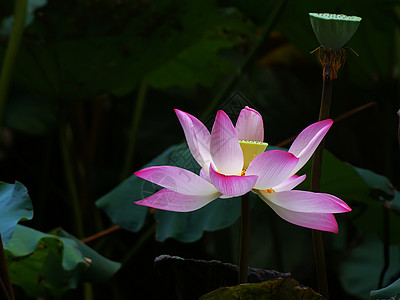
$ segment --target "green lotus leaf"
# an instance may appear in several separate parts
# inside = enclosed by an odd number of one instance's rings
[[[28,192],[25,186],[18,182],[15,182],[15,184],[11,184],[0,182],[0,231],[3,244],[10,240],[14,230],[14,228],[19,221],[28,220],[32,219],[33,215],[33,209],[31,201],[29,197]]]
[[[356,31],[362,19],[362,18],[355,16],[348,16],[340,14],[320,13],[309,13],[311,24],[315,34],[320,44],[325,48],[330,51],[335,51],[341,48],[349,41]]]
[[[372,290],[370,293],[370,298],[371,300],[384,299],[399,299],[400,297],[400,279],[399,279],[395,281],[395,282],[388,286],[384,288],[377,290]]]
[[[11,280],[13,284],[22,287],[25,292],[30,296],[35,297],[45,297],[53,295],[60,295],[69,290],[75,288],[83,282],[96,282],[103,281],[111,277],[120,267],[120,263],[109,260],[84,244],[77,239],[61,229],[57,229],[49,234],[41,232],[31,228],[17,224],[11,239],[4,244],[4,248]]]

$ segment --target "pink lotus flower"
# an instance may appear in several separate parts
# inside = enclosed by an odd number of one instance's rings
[[[139,177],[152,182],[165,188],[145,199],[134,203],[168,211],[187,212],[196,210],[218,198],[227,198],[241,196],[250,191],[254,192],[280,216],[287,221],[300,226],[326,231],[338,232],[337,224],[333,214],[347,212],[351,210],[346,203],[333,195],[297,190],[291,190],[305,179],[305,175],[298,177],[295,173],[302,168],[309,159],[331,126],[333,120],[326,120],[315,123],[309,126],[300,133],[291,146],[288,152],[277,150],[265,151],[267,144],[263,142],[264,132],[262,117],[258,112],[246,106],[241,112],[234,127],[229,117],[222,110],[218,111],[211,133],[197,118],[185,112],[175,109],[176,113],[184,131],[188,146],[193,156],[202,168],[199,176],[187,170],[172,166],[157,166],[146,168],[135,173]]]

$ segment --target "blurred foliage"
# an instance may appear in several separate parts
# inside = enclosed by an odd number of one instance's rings
[[[260,111],[265,123],[265,141],[274,146],[317,120],[321,88],[321,70],[310,51],[319,46],[310,24],[308,12],[325,12],[357,15],[363,18],[358,30],[348,44],[348,60],[334,83],[332,114],[334,118],[366,103],[374,102],[375,106],[334,123],[325,145],[335,156],[325,151],[322,190],[342,197],[354,209],[351,213],[338,216],[340,235],[327,235],[327,253],[332,299],[368,299],[370,289],[376,289],[385,259],[383,248],[390,245],[392,253],[384,285],[394,282],[399,276],[398,255],[400,194],[396,188],[400,183],[396,112],[399,107],[400,92],[398,84],[399,60],[399,2],[374,0],[360,2],[355,0],[259,1],[231,0],[216,1],[150,0],[49,0],[45,2],[31,1],[39,5],[27,14],[33,19],[26,27],[15,65],[4,122],[0,128],[0,179],[6,182],[21,181],[29,190],[35,210],[35,218],[25,224],[34,229],[18,225],[10,243],[22,237],[15,249],[30,249],[16,260],[6,247],[13,281],[31,295],[62,294],[61,299],[90,299],[87,286],[79,285],[82,281],[104,279],[115,273],[118,265],[101,257],[63,230],[50,231],[60,226],[75,235],[78,219],[71,208],[73,202],[82,214],[82,227],[87,235],[95,234],[115,223],[130,231],[121,230],[92,242],[93,249],[122,264],[121,270],[107,284],[93,284],[93,298],[123,299],[132,297],[132,286],[137,298],[162,299],[163,282],[154,271],[153,258],[161,254],[236,262],[239,226],[235,221],[240,214],[236,199],[220,200],[192,214],[169,213],[136,206],[132,203],[158,188],[133,176],[125,178],[122,170],[128,168],[131,172],[150,164],[175,164],[198,170],[182,142],[184,135],[171,109],[178,108],[198,116],[208,125],[213,123],[209,118],[219,107],[229,111],[233,121],[239,111],[229,96],[240,91],[245,98],[239,105],[248,105]],[[250,265],[267,269],[289,270],[300,283],[316,288],[309,231],[281,221],[260,199],[255,199],[252,214],[252,249]],[[1,0],[0,19],[4,27],[12,16],[13,2]],[[20,188],[13,206],[28,200],[26,189]],[[0,65],[9,39],[5,35],[0,38]],[[21,185],[2,184],[0,203],[9,191]],[[31,210],[14,216],[11,228],[22,218],[32,218]],[[149,85],[142,95],[143,105],[139,105],[139,85]],[[30,298],[17,286],[16,295],[19,300]],[[0,220],[8,220],[8,210],[2,209]],[[84,257],[100,257],[93,260],[92,266]],[[60,276],[38,279],[55,272]],[[132,126],[137,120],[139,125],[137,134]],[[389,222],[382,212],[387,206]],[[307,164],[301,172],[310,173]],[[309,188],[306,181],[301,188]]]

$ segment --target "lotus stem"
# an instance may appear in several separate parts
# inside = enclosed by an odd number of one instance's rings
[[[239,263],[238,282],[239,284],[243,283],[247,283],[248,271],[249,260],[250,240],[250,204],[249,193],[247,193],[241,197],[241,221],[240,242]]]
[[[0,80],[0,124],[2,124],[4,120],[5,109],[8,90],[11,81],[12,73],[16,56],[18,51],[24,28],[26,15],[27,5],[27,0],[15,0],[14,17],[14,21],[10,35],[9,41],[7,47],[3,61],[3,63]]]
[[[132,166],[133,161],[136,142],[138,137],[139,127],[144,106],[147,94],[148,86],[146,80],[142,80],[139,86],[136,102],[135,108],[133,112],[130,134],[128,141],[126,156],[125,157],[123,169],[121,174],[121,180],[124,180],[128,176]]]
[[[312,230],[312,236],[315,260],[316,266],[318,286],[319,292],[327,299],[329,299],[329,293],[324,248],[322,231]],[[324,141],[322,141],[314,153],[312,161],[311,182],[310,188],[312,192],[319,192],[320,188],[322,163],[322,157],[324,145]],[[332,90],[332,80],[327,76],[323,76],[323,82],[322,93],[319,117],[319,121],[329,118]]]
[[[78,193],[76,185],[73,167],[73,161],[71,157],[69,145],[68,140],[68,133],[70,129],[67,123],[66,126],[60,125],[60,129],[59,138],[62,157],[64,168],[66,182],[69,193],[71,198],[71,202],[73,211],[75,230],[78,237],[81,238],[84,236],[84,232],[83,219],[80,204]]]

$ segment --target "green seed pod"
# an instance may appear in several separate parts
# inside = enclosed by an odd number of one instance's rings
[[[320,43],[326,50],[331,51],[335,51],[343,47],[350,39],[356,31],[362,18],[355,16],[348,16],[340,14],[320,13],[309,13],[311,24],[315,34],[317,38]]]

